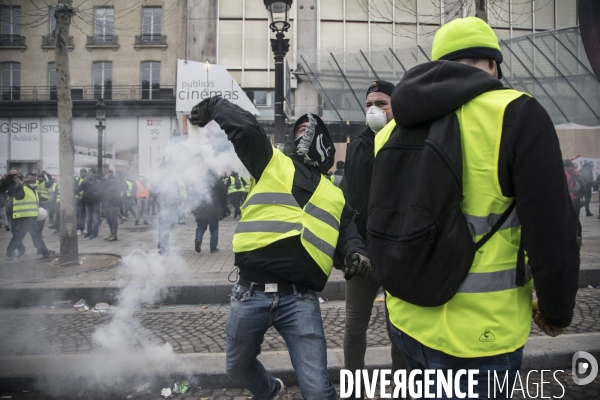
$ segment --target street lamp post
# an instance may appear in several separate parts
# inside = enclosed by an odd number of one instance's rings
[[[264,0],[265,7],[269,13],[270,25],[271,30],[276,33],[276,39],[271,39],[271,45],[275,60],[275,119],[274,123],[275,141],[276,144],[283,144],[285,140],[285,121],[283,105],[284,99],[284,58],[289,49],[289,39],[284,39],[284,32],[287,32],[290,26],[288,21],[289,15],[288,14],[292,4],[293,0]]]
[[[98,102],[95,106],[96,114],[96,118],[99,123],[95,126],[98,131],[98,140],[97,161],[97,165],[98,173],[101,177],[102,175],[103,161],[102,157],[103,149],[103,130],[106,128],[103,124],[106,118],[106,106],[101,97]]]

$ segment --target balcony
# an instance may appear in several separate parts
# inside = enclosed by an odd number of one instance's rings
[[[0,34],[0,48],[7,49],[13,49],[26,50],[25,37],[20,35],[4,34]]]
[[[45,51],[47,51],[55,48],[56,44],[54,35],[45,35],[47,36],[42,36],[42,43],[41,48]],[[69,36],[68,39],[67,48],[71,51],[74,47],[73,36]]]
[[[116,50],[119,48],[118,39],[118,35],[94,35],[92,36],[87,36],[87,42],[86,46],[89,50],[96,49],[112,49]]]
[[[167,39],[166,35],[150,34],[143,34],[141,35],[135,35],[135,42],[134,47],[137,51],[143,48],[159,48],[164,51],[168,47],[166,40]]]
[[[146,86],[107,86],[103,88],[98,86],[89,86],[71,87],[71,95],[72,101],[97,101],[100,97],[105,100],[120,101],[175,101],[175,86],[164,86],[149,88]],[[19,101],[24,102],[32,102],[57,101],[57,91],[56,87],[46,86],[22,86],[20,87],[4,87],[0,88],[0,101],[4,102],[8,101],[13,102]]]

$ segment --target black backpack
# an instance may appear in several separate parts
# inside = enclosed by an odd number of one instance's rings
[[[463,197],[462,168],[462,153],[460,129],[456,114],[452,112],[432,123],[431,127],[412,128],[406,135],[401,127],[396,127],[387,143],[380,149],[375,160],[367,226],[369,253],[375,276],[386,291],[395,297],[416,305],[426,307],[440,306],[448,302],[458,291],[472,265],[475,254],[504,223],[515,207],[514,201],[489,232],[476,243],[461,209]],[[518,258],[517,284],[523,285],[525,278],[524,254],[522,245]]]
[[[235,189],[241,189],[242,185],[241,187],[241,182],[239,176],[235,176],[234,179],[234,185]]]
[[[576,197],[580,198],[585,196],[587,189],[588,185],[585,180],[581,175],[571,175],[570,181],[568,187],[569,185],[569,191]]]

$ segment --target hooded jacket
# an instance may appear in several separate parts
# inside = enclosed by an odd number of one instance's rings
[[[524,95],[508,105],[504,115],[498,167],[498,179],[503,196],[515,198],[523,236],[542,314],[547,321],[558,327],[568,326],[572,319],[578,285],[579,251],[577,240],[577,220],[571,203],[563,168],[559,143],[552,121],[545,110],[536,99]],[[480,69],[451,61],[437,61],[423,64],[411,69],[397,86],[392,97],[392,107],[397,126],[392,134],[410,135],[415,143],[423,143],[433,121],[458,108],[480,94],[489,90],[502,90],[501,82]]]
[[[264,248],[235,254],[235,265],[240,267],[240,278],[259,284],[270,283],[287,284],[292,283],[320,292],[326,283],[321,269],[304,248],[298,235],[272,243]],[[241,161],[252,176],[259,181],[273,154],[273,147],[261,126],[251,114],[226,100],[214,97],[208,107],[212,117],[226,133]],[[293,137],[288,140],[283,151],[293,162],[295,169],[292,193],[300,207],[304,207],[316,189],[323,173],[320,169],[328,170],[333,164],[333,151],[322,167],[311,167],[304,163],[302,157],[296,154]],[[336,250],[336,258],[343,260],[346,256],[356,252],[366,255],[366,250],[354,223],[352,209],[346,204],[341,217],[338,244]],[[322,131],[333,142],[326,129]],[[323,124],[319,117],[315,116],[319,125]],[[339,262],[336,267],[340,267]]]
[[[368,128],[349,144],[347,148],[345,166],[342,180],[340,187],[344,193],[346,200],[355,211],[357,229],[362,237],[366,242],[366,228],[368,211],[369,193],[371,185],[374,160],[374,141],[375,133],[369,128]]]

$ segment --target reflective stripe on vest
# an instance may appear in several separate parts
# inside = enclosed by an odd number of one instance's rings
[[[145,187],[143,185],[140,181],[136,181],[137,190],[136,194],[136,198],[139,199],[149,199],[150,191],[150,184],[148,181]]]
[[[37,217],[39,210],[39,204],[38,197],[36,191],[26,186],[23,186],[24,194],[24,198],[20,200],[14,199],[13,208],[13,218],[15,219],[29,217]]]
[[[392,324],[424,345],[456,357],[469,358],[490,356],[512,352],[524,345],[528,338],[531,324],[532,284],[531,278],[522,288],[515,285],[517,255],[521,239],[520,223],[515,209],[500,229],[476,254],[470,270],[456,295],[445,305],[438,307],[419,307],[388,295],[386,302]],[[514,90],[495,90],[484,93],[464,105],[456,111],[460,126],[463,152],[463,195],[462,210],[474,239],[479,240],[486,234],[514,200],[503,195],[499,183],[497,170],[504,112],[508,104],[525,94]]]
[[[333,259],[339,234],[340,219],[345,203],[342,192],[330,183],[328,178],[322,175],[319,185],[302,210],[291,193],[295,170],[292,160],[275,148],[272,157],[258,182],[253,181],[248,198],[242,206],[242,216],[233,239],[233,246],[236,253],[250,251],[267,246],[279,240],[299,235],[304,248],[320,267],[324,274],[328,277],[333,266]]]
[[[46,186],[46,181],[43,182],[37,186],[37,192],[41,202],[43,200],[46,201],[47,201],[49,197],[49,191]]]

